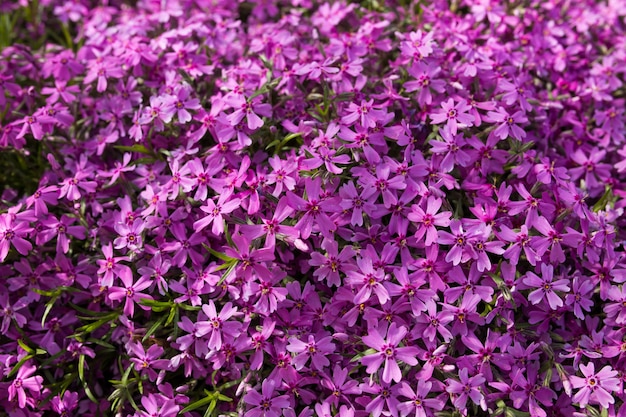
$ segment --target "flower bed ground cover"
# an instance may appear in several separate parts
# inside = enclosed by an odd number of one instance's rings
[[[624,264],[626,173],[624,125],[626,53],[624,1],[428,1],[366,2],[173,0],[107,1],[24,0],[0,5],[0,416],[130,416],[371,417],[389,416],[624,417],[626,350],[626,269]]]

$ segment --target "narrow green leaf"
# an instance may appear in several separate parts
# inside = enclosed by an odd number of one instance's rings
[[[214,400],[214,398],[213,394],[211,394],[206,397],[202,398],[201,399],[190,404],[182,410],[181,410],[179,414],[184,414],[191,411],[195,410],[208,404],[212,401]]]
[[[164,321],[165,317],[162,316],[148,329],[142,339],[142,342],[144,342],[151,336],[155,333],[158,328],[162,326]]]
[[[204,415],[204,417],[209,417],[215,408],[217,404],[216,400],[214,398],[214,400],[210,402],[209,406],[206,411]]]
[[[175,306],[171,308],[169,314],[165,323],[165,326],[169,326],[171,324],[175,317],[179,307]]]
[[[203,245],[208,252],[215,257],[224,261],[227,262],[233,261],[236,258],[232,258],[223,253],[218,252],[208,246],[208,245],[204,244]]]
[[[33,357],[33,355],[29,355],[31,354],[24,356],[13,368],[7,376],[10,377],[11,377],[16,374],[21,367],[22,366],[29,360]]]
[[[35,351],[31,348],[24,342],[20,339],[17,340],[17,341],[20,347],[24,350],[29,354],[33,354],[34,352]]]
[[[153,152],[152,152],[143,145],[139,144],[134,144],[136,145],[128,146],[117,145],[113,148],[123,151],[136,152],[148,155],[153,155]]]
[[[85,355],[81,354],[79,356],[78,365],[78,369],[79,379],[82,381],[84,381],[84,375],[85,359]]]
[[[227,269],[220,279],[216,286],[218,286],[222,285],[222,284],[230,275],[233,272],[237,265],[237,262],[233,262]]]
[[[51,310],[55,303],[58,297],[57,295],[50,300],[46,303],[46,307],[43,314],[41,322],[41,326],[43,327],[45,325],[46,319]]]

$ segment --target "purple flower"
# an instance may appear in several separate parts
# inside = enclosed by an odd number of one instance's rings
[[[399,396],[403,396],[410,400],[398,404],[398,409],[403,416],[408,416],[414,413],[415,417],[426,417],[432,414],[432,410],[441,411],[446,403],[436,398],[426,398],[430,392],[433,384],[423,379],[418,379],[417,387],[415,392],[408,383],[403,381],[398,391]]]
[[[155,369],[163,370],[168,368],[170,360],[166,359],[157,359],[164,354],[164,349],[160,346],[156,344],[149,347],[147,351],[144,349],[143,345],[138,342],[132,342],[128,345],[134,357],[130,357],[130,361],[135,364],[134,369],[142,374],[147,374],[151,381],[154,381],[158,378]]]
[[[386,303],[389,299],[389,293],[383,284],[385,276],[384,271],[373,267],[372,259],[368,257],[357,258],[358,270],[350,270],[346,272],[346,283],[351,285],[357,289],[357,293],[354,297],[354,303],[359,304],[368,300],[373,292],[376,295],[381,305]]]
[[[351,395],[360,394],[361,390],[357,380],[348,377],[349,371],[347,368],[342,368],[338,365],[334,365],[332,377],[333,378],[327,377],[321,380],[321,385],[331,391],[331,395],[327,398],[327,402],[337,407],[339,402],[349,398]]]
[[[452,247],[448,252],[445,258],[446,262],[452,262],[455,266],[462,262],[466,262],[475,255],[470,240],[473,236],[473,233],[464,231],[461,221],[455,219],[450,222],[450,228],[453,234],[443,231],[438,231],[439,237],[437,242],[442,244],[451,245]]]
[[[494,135],[502,140],[506,139],[509,135],[518,140],[523,140],[526,136],[526,132],[517,125],[523,124],[528,122],[524,111],[518,111],[511,115],[503,108],[499,107],[496,111],[489,111],[485,120],[492,123],[499,123],[498,127],[493,132]]]
[[[237,126],[245,117],[246,119],[248,129],[255,130],[263,126],[264,123],[258,114],[270,118],[272,110],[270,104],[259,104],[249,101],[247,101],[242,97],[231,96],[224,101],[236,111],[227,116],[228,122],[233,126]]]
[[[174,399],[164,399],[164,395],[157,395],[150,393],[150,394],[142,396],[141,403],[145,410],[138,410],[136,414],[140,417],[173,417],[177,416],[180,409],[180,407]]]
[[[529,271],[522,282],[532,288],[538,288],[535,290],[530,292],[527,299],[533,304],[537,304],[545,298],[550,306],[550,308],[554,310],[563,305],[563,301],[555,291],[561,291],[565,292],[569,291],[568,280],[564,278],[553,281],[554,275],[554,266],[541,263],[541,268],[542,276],[541,278],[534,273]]]
[[[469,378],[468,369],[464,367],[459,373],[460,382],[453,379],[448,379],[446,391],[452,395],[454,406],[462,410],[466,409],[467,399],[471,399],[473,403],[480,406],[485,412],[487,409],[487,404],[484,396],[480,389],[486,380],[482,375],[475,375]]]
[[[296,370],[302,369],[309,359],[311,359],[311,363],[315,369],[321,371],[331,363],[326,356],[334,352],[335,350],[335,344],[332,343],[332,336],[326,336],[316,340],[315,335],[309,335],[307,343],[296,338],[292,338],[289,340],[290,344],[286,348],[288,351],[296,354],[292,361],[295,366]]]
[[[20,254],[25,256],[32,248],[32,244],[23,237],[33,229],[29,226],[27,222],[19,221],[9,214],[0,214],[0,262],[3,262],[7,257],[10,247],[13,246]]]
[[[413,347],[400,347],[401,342],[407,334],[407,329],[402,326],[398,327],[395,323],[391,323],[387,331],[387,339],[382,338],[385,331],[379,328],[375,329],[369,329],[369,334],[362,338],[363,343],[379,352],[373,354],[367,355],[361,358],[361,363],[367,367],[366,371],[370,374],[375,374],[383,364],[382,381],[389,384],[392,380],[399,383],[402,378],[402,374],[397,361],[399,360],[410,366],[418,365],[416,357],[419,352],[417,348]]]
[[[251,417],[281,417],[283,409],[290,407],[288,395],[283,395],[275,396],[274,394],[276,382],[271,379],[265,379],[262,384],[262,393],[260,394],[255,390],[249,390],[244,397],[245,403],[253,407],[246,412]]]

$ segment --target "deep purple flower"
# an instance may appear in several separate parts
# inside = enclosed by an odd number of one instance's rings
[[[249,390],[244,397],[244,401],[254,407],[247,411],[247,414],[253,417],[278,417],[282,415],[282,410],[289,407],[288,395],[283,395],[275,396],[274,394],[276,382],[271,379],[265,379],[262,384],[262,393],[260,394],[255,390]]]

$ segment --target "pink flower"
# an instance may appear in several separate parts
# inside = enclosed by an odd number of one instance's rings
[[[433,196],[428,197],[425,211],[418,205],[413,205],[412,210],[407,216],[408,219],[418,224],[418,228],[415,236],[418,241],[422,239],[426,234],[425,245],[429,246],[438,241],[438,232],[435,226],[446,227],[450,225],[450,218],[452,213],[448,211],[438,213],[442,205],[442,200]]]
[[[18,370],[17,375],[11,384],[8,389],[8,397],[9,401],[16,397],[18,398],[18,404],[20,408],[25,408],[27,403],[32,406],[34,406],[34,402],[32,398],[28,398],[27,395],[26,390],[33,392],[37,397],[42,389],[43,378],[40,376],[30,376],[36,372],[37,368],[35,365],[29,366],[25,364]]]
[[[572,401],[578,403],[581,407],[585,407],[588,403],[598,404],[607,409],[610,404],[614,404],[615,400],[611,392],[618,391],[621,384],[619,378],[617,378],[618,372],[614,370],[608,365],[603,367],[599,372],[595,373],[595,367],[593,362],[590,362],[586,365],[580,365],[580,369],[585,377],[570,376],[573,388],[581,388],[572,398]]]
[[[208,199],[206,205],[201,207],[201,210],[207,214],[205,217],[194,222],[193,227],[195,232],[199,232],[212,223],[212,234],[220,236],[224,231],[224,214],[229,214],[240,206],[241,202],[240,198],[231,198],[226,194],[221,194],[216,202],[212,199]]]

